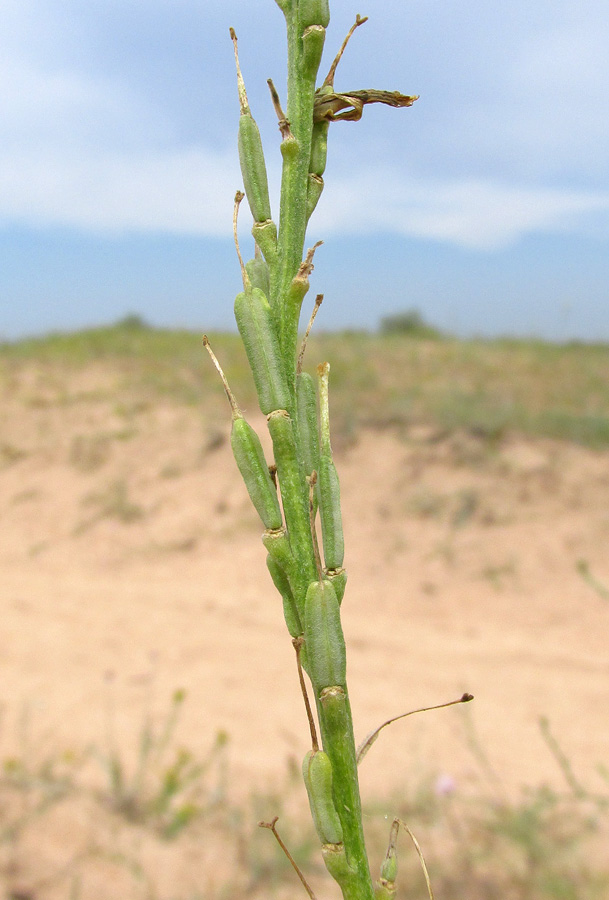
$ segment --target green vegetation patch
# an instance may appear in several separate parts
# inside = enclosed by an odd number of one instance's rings
[[[553,344],[537,340],[487,339],[461,340],[436,334],[431,338],[417,329],[389,328],[386,333],[346,332],[311,335],[308,353],[309,366],[332,358],[333,404],[337,418],[337,441],[350,437],[360,426],[385,427],[430,423],[448,431],[465,429],[492,440],[507,431],[564,440],[599,449],[609,447],[609,345],[579,343]],[[21,371],[40,365],[49,380],[84,369],[108,365],[109,377],[125,392],[152,404],[160,398],[213,411],[223,403],[223,390],[208,363],[199,333],[181,330],[157,329],[124,321],[113,326],[0,344],[0,381],[7,392]],[[237,334],[212,334],[210,338],[232,387],[246,409],[255,406],[255,388]]]

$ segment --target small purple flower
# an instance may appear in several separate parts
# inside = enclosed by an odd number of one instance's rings
[[[446,773],[441,773],[436,779],[434,787],[436,795],[443,797],[451,795],[456,789],[456,781],[452,776]]]

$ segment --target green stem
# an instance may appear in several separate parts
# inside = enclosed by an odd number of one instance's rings
[[[318,710],[323,747],[332,761],[334,796],[335,804],[343,829],[343,837],[347,859],[352,874],[340,883],[345,900],[373,900],[374,892],[367,855],[363,830],[355,745],[352,718],[347,690],[336,687],[323,690],[318,703]]]
[[[249,363],[256,364],[263,346],[265,362],[279,342],[279,367],[283,367],[288,390],[269,394],[265,385],[257,386],[271,435],[286,529],[278,528],[273,504],[264,540],[271,557],[269,568],[285,602],[292,635],[304,623],[303,663],[312,678],[324,750],[331,764],[327,801],[341,824],[331,835],[343,834],[342,842],[318,827],[326,867],[341,889],[345,900],[375,900],[364,839],[353,726],[344,673],[344,649],[338,601],[333,588],[322,577],[321,563],[311,528],[309,491],[304,450],[305,426],[300,434],[296,388],[298,328],[301,302],[308,285],[303,274],[295,282],[304,254],[307,223],[311,208],[307,198],[311,174],[320,176],[325,164],[325,132],[321,134],[322,151],[311,162],[315,84],[329,16],[326,0],[276,0],[286,17],[288,54],[288,88],[285,120],[281,114],[283,162],[279,228],[275,253],[274,234],[266,249],[261,243],[268,221],[255,223],[254,232],[270,267],[271,301],[269,312],[264,304],[254,309],[269,319],[268,335],[253,327],[258,324],[242,316],[241,331],[247,336],[253,334]],[[342,575],[342,547],[324,537],[326,566]],[[322,405],[322,445],[330,455],[326,400]],[[320,502],[338,503],[338,490],[320,490]],[[313,593],[326,606],[310,606],[310,589]],[[253,179],[249,191],[253,197],[259,180]],[[333,508],[333,524],[339,521]],[[268,479],[262,479],[268,494]],[[276,94],[274,104],[281,112]]]
[[[289,302],[289,289],[303,259],[308,216],[307,199],[311,154],[316,72],[306,71],[297,0],[282,0],[281,7],[286,17],[288,52],[288,93],[286,114],[294,140],[290,148],[286,146],[283,158],[278,246],[278,274],[274,306],[277,310],[281,350],[291,395],[295,397],[295,377],[298,321],[300,308]],[[352,718],[346,689],[314,685],[323,745],[332,762],[334,802],[342,825],[347,866],[333,873],[326,855],[326,864],[340,885],[345,900],[375,900],[364,839]],[[287,434],[286,421],[268,421],[273,438],[279,479],[291,548],[301,572],[311,581],[316,579],[308,517],[308,487],[302,463],[298,468],[292,452],[300,445],[297,416],[292,422],[294,437]],[[299,612],[303,616],[303,598],[295,597]]]
[[[303,73],[303,49],[299,23],[297,3],[291,2],[285,11],[287,30],[288,60],[288,83],[287,116],[295,142],[291,152],[284,155],[282,175],[278,242],[279,254],[279,275],[278,282],[280,318],[279,326],[280,338],[286,371],[290,380],[290,387],[294,388],[296,350],[298,321],[300,310],[291,309],[285,301],[292,281],[303,259],[307,222],[307,193],[313,122],[313,109],[315,90],[315,75]]]

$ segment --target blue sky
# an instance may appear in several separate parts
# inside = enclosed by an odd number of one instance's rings
[[[324,72],[357,12],[371,18],[355,35],[336,77],[336,90],[379,88],[422,95],[412,109],[367,108],[362,122],[332,125],[325,192],[309,229],[310,243],[322,238],[310,294],[325,292],[319,327],[375,327],[382,316],[416,306],[431,322],[461,334],[533,334],[554,339],[609,339],[609,11],[605,0],[532,0],[500,4],[469,0],[371,0],[360,7],[349,0],[332,0]],[[3,0],[0,29],[0,338],[109,322],[135,311],[152,323],[209,330],[232,327],[232,300],[241,283],[231,238],[232,197],[241,183],[235,144],[238,107],[229,25],[235,26],[250,103],[263,133],[270,179],[279,184],[278,130],[265,83],[270,75],[282,93],[285,77],[283,16],[271,0]],[[243,250],[248,251],[247,226],[241,223]]]

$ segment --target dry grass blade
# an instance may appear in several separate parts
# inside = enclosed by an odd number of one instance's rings
[[[419,858],[425,879],[430,900],[434,900],[434,895],[426,863],[420,846],[415,836],[407,824],[399,819],[397,821],[408,834],[412,841]]]

